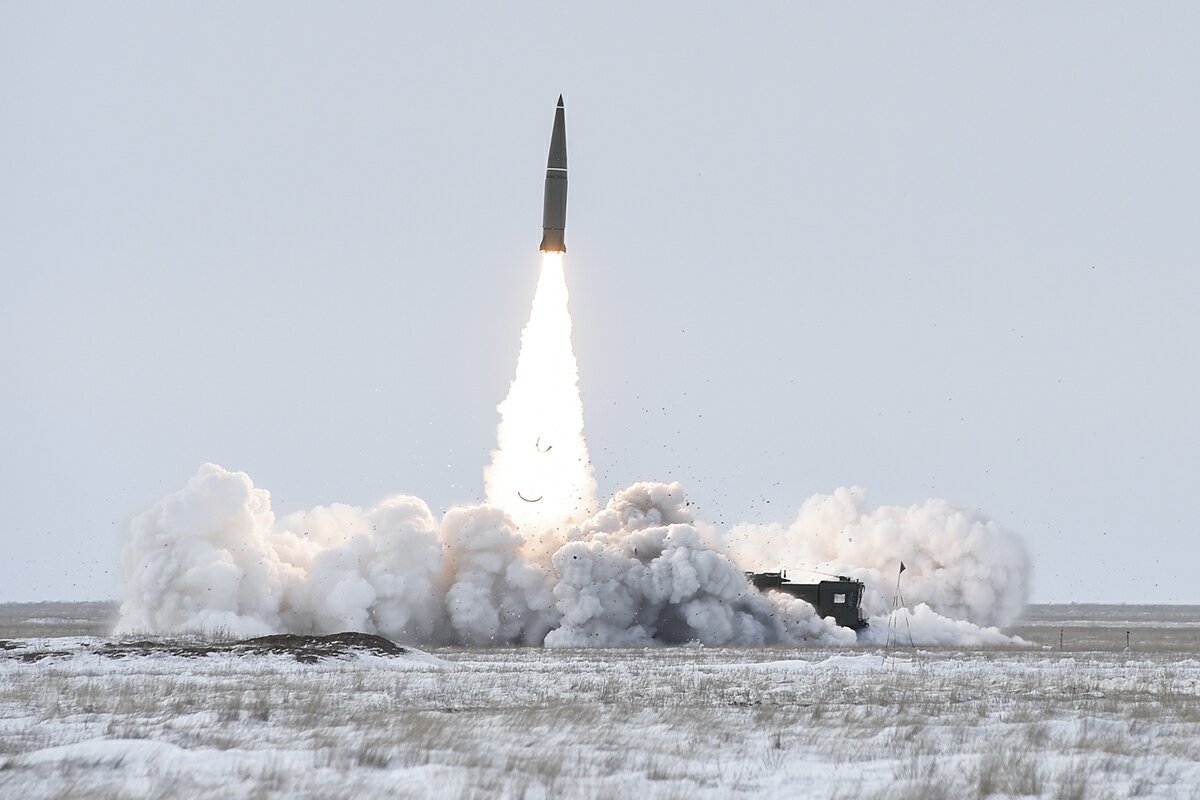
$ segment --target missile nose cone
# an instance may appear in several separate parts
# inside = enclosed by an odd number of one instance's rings
[[[563,96],[560,94],[557,105],[561,109],[564,105]]]

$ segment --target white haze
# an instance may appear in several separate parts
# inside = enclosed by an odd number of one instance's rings
[[[639,482],[619,491],[597,512],[595,480],[586,445],[562,254],[546,254],[530,318],[523,332],[515,379],[499,411],[498,445],[484,474],[488,504],[454,508],[438,520],[419,498],[397,495],[367,509],[337,503],[275,519],[268,491],[255,487],[249,475],[206,463],[190,481],[134,520],[121,562],[125,597],[118,630],[160,633],[225,631],[242,637],[280,631],[317,634],[356,629],[415,644],[610,646],[697,642],[708,645],[881,642],[886,635],[899,566],[904,561],[902,638],[920,644],[981,644],[1011,642],[996,628],[1012,622],[1025,603],[1029,562],[1020,538],[980,514],[935,499],[910,508],[869,508],[862,489],[843,489],[806,499],[790,524],[740,525],[722,534],[692,515],[680,483]],[[872,624],[861,636],[819,616],[810,604],[779,592],[760,593],[749,584],[745,570],[815,569],[862,579],[866,587],[863,608]]]

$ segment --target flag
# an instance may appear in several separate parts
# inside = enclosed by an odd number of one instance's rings
[[[906,567],[903,561],[901,561],[900,564],[899,573],[903,573],[905,571]]]

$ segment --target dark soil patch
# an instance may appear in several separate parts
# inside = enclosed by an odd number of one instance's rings
[[[65,651],[53,651],[45,650],[43,651],[30,651],[17,654],[16,657],[25,662],[32,663],[40,661],[47,658],[62,657],[70,657],[72,653]]]
[[[216,653],[231,652],[236,643],[218,643],[199,641],[173,640],[140,640],[138,641],[126,641],[103,644],[93,651],[99,655],[110,658],[119,659],[129,656],[161,654],[189,657],[201,657]]]
[[[155,654],[189,657],[202,657],[216,654],[243,655],[261,655],[265,654],[290,655],[301,663],[312,663],[331,658],[340,658],[363,652],[381,656],[398,656],[406,654],[411,650],[380,636],[356,632],[345,632],[322,636],[311,636],[288,634],[279,634],[231,642],[173,639],[121,641],[103,644],[91,651],[99,655],[114,659]],[[51,656],[71,656],[71,652],[57,651],[29,651],[16,656],[31,663]],[[7,645],[16,643],[2,642]]]
[[[0,640],[0,650],[14,650],[23,648],[25,644],[6,640]]]
[[[323,636],[305,636],[289,634],[280,634],[254,638],[240,642],[235,646],[259,653],[282,653],[291,654],[301,661],[314,661],[321,657],[342,656],[357,651],[363,651],[382,656],[395,656],[409,653],[408,649],[378,635],[355,632],[345,632]]]

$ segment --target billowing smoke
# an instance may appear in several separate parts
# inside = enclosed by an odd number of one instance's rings
[[[817,617],[811,605],[778,593],[769,598],[751,587],[741,569],[723,554],[711,531],[694,523],[679,484],[638,483],[618,493],[603,511],[582,525],[552,559],[558,578],[554,591],[563,617],[561,626],[546,636],[548,646],[644,645],[656,642],[751,645],[812,640],[831,643],[854,641],[855,634]]]
[[[1010,623],[1024,604],[1028,560],[1019,538],[984,517],[935,499],[911,508],[868,508],[862,489],[845,489],[808,499],[790,524],[740,525],[722,535],[692,515],[680,485],[645,482],[624,488],[597,512],[595,480],[587,452],[561,253],[547,254],[521,347],[515,380],[499,410],[498,446],[484,474],[488,504],[450,509],[439,521],[419,498],[395,495],[368,509],[336,504],[275,519],[267,490],[256,488],[248,475],[206,463],[190,481],[135,519],[122,558],[124,597],[118,631],[158,633],[199,632],[250,636],[271,632],[320,633],[359,630],[414,644],[606,646],[688,643],[719,645],[886,642],[901,561],[906,565],[900,585],[906,603],[899,638],[921,644],[984,644],[1011,641],[992,626]],[[748,582],[744,570],[813,569],[863,579],[871,625],[861,636],[819,616],[812,605],[780,592],[761,593]]]
[[[553,575],[545,565],[523,555],[524,540],[504,513],[492,506],[451,509],[441,524],[446,556],[446,572],[451,581],[445,599],[454,639],[464,644],[479,645],[500,642],[539,645],[550,630],[556,627],[560,617],[552,590]]]
[[[268,492],[254,486],[249,476],[208,463],[184,486],[135,519],[123,556],[125,597],[119,629],[125,632],[223,632],[243,636],[279,631],[315,634],[357,629],[416,644],[607,646],[697,642],[710,645],[853,644],[856,634],[818,617],[812,605],[779,592],[760,593],[749,584],[742,570],[817,562],[823,547],[841,547],[839,559],[819,559],[825,568],[862,578],[869,587],[863,609],[875,615],[860,641],[884,643],[899,558],[907,563],[902,586],[911,612],[899,635],[920,644],[988,644],[1008,641],[1000,632],[980,625],[1005,624],[1020,607],[1026,557],[1016,537],[984,519],[936,500],[914,509],[864,509],[861,492],[846,490],[808,500],[792,526],[740,526],[723,538],[691,514],[680,484],[638,483],[618,492],[604,509],[552,539],[525,536],[502,509],[484,505],[451,509],[440,521],[416,498],[396,495],[369,509],[334,504],[275,520]],[[874,546],[856,547],[858,536],[874,537]]]
[[[909,644],[924,645],[952,645],[972,647],[992,645],[1029,644],[1018,637],[1010,637],[994,626],[981,626],[966,620],[950,618],[934,611],[925,603],[919,603],[914,608],[904,607],[891,614],[880,614],[871,618],[869,626],[860,633],[859,640],[863,644],[904,646]]]
[[[808,498],[790,524],[737,525],[725,539],[732,556],[747,569],[770,571],[790,567],[803,579],[803,568],[857,578],[866,584],[863,612],[873,616],[889,611],[898,589],[909,607],[923,603],[936,614],[985,626],[1004,626],[1013,622],[1026,603],[1029,560],[1020,538],[978,512],[958,508],[943,500],[927,500],[922,506],[869,508],[864,489],[854,487]]]
[[[294,574],[287,574],[270,538],[274,523],[268,492],[255,488],[245,473],[230,473],[213,464],[205,464],[184,488],[165,497],[132,521],[130,538],[121,554],[124,597],[119,628],[157,632],[228,630],[240,635],[264,634],[286,627],[280,613],[286,587],[294,583]],[[292,571],[299,574],[305,567],[297,565]]]
[[[423,500],[396,495],[367,510],[339,504],[287,516],[264,537],[280,566],[277,573],[288,577],[279,612],[288,629],[323,633],[350,630],[371,632],[388,631],[429,642],[441,628],[439,596],[443,554],[439,526]],[[237,480],[250,481],[244,473],[236,473]]]
[[[203,631],[248,636],[284,630],[312,632],[385,631],[412,639],[431,640],[440,628],[438,595],[444,554],[438,524],[422,500],[396,496],[369,510],[343,505],[320,507],[275,522],[268,492],[254,487],[248,475],[205,463],[185,487],[165,497],[136,519],[122,558],[126,594],[119,629],[158,632]]]

